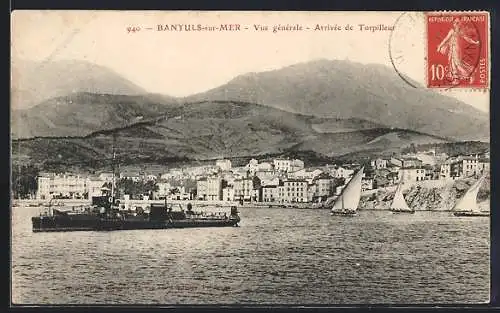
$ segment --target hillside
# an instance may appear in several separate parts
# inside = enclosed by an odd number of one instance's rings
[[[30,108],[48,99],[64,96],[77,92],[87,92],[99,94],[136,95],[147,94],[145,90],[119,75],[119,74],[108,68],[88,62],[80,60],[67,60],[38,62],[26,60],[14,59],[11,63],[11,107],[15,110]]]
[[[205,100],[209,101],[218,100],[243,101],[262,104],[292,112],[325,117],[344,118],[358,118],[391,127],[408,129],[444,137],[450,137],[460,140],[469,140],[489,138],[489,118],[487,114],[453,98],[445,96],[423,88],[413,88],[400,79],[392,68],[380,65],[368,65],[345,61],[319,60],[290,66],[278,70],[240,75],[226,84],[206,92],[194,95],[185,99],[188,102]]]
[[[181,106],[165,107],[164,117],[151,121],[145,121],[119,129],[96,132],[88,136],[76,138],[44,138],[16,141],[13,145],[14,159],[28,161],[40,164],[72,164],[79,163],[94,167],[102,160],[109,159],[113,137],[118,151],[118,156],[123,163],[139,162],[163,163],[173,160],[203,160],[224,157],[235,158],[239,157],[305,153],[316,158],[337,156],[352,151],[369,148],[381,151],[391,148],[398,149],[413,142],[444,142],[444,139],[402,129],[383,128],[376,124],[358,119],[354,120],[329,119],[286,112],[271,107],[248,103],[219,101],[194,103]]]
[[[22,138],[53,136],[85,136],[97,131],[122,127],[144,120],[158,117],[165,112],[168,106],[173,105],[173,101],[167,101],[158,95],[142,95],[134,96],[84,93],[72,93],[68,95],[49,99],[29,109],[13,111],[11,117],[11,131],[13,139]]]
[[[241,75],[224,85],[206,92],[182,99],[159,95],[151,95],[107,68],[81,61],[59,61],[40,64],[31,62],[13,62],[13,108],[26,107],[30,108],[12,111],[12,138],[27,138],[35,136],[84,136],[96,131],[130,125],[141,117],[145,119],[159,117],[165,113],[164,107],[176,106],[183,103],[197,103],[209,101],[231,101],[260,104],[283,111],[330,119],[347,120],[342,127],[334,125],[333,130],[319,120],[314,125],[316,132],[346,132],[359,129],[357,123],[372,123],[370,127],[406,129],[437,136],[459,140],[473,140],[489,138],[489,115],[475,109],[470,105],[423,88],[416,89],[403,82],[390,68],[380,65],[367,65],[346,61],[319,60],[290,66],[278,70]],[[20,90],[31,91],[34,103],[29,103],[16,96]]]
[[[422,210],[441,211],[451,210],[456,203],[469,187],[474,183],[475,179],[466,179],[458,180],[440,184],[435,186],[415,185],[404,189],[403,193],[408,206],[418,211]],[[360,203],[360,209],[371,209],[386,210],[390,209],[391,202],[394,196],[394,187],[390,190],[386,190],[382,189],[372,195],[368,195],[362,196]],[[478,193],[477,200],[481,209],[485,210],[489,210],[490,187],[490,182],[488,178],[482,185]],[[433,183],[431,180],[424,183]]]

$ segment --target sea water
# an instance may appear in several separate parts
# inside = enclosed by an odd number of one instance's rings
[[[38,213],[38,208],[14,207],[12,216],[12,299],[15,304],[312,304],[484,303],[489,301],[490,268],[489,255],[489,217],[455,217],[449,212],[417,212],[413,214],[393,214],[387,211],[360,211],[356,217],[330,216],[328,211],[275,208],[241,208],[241,227],[192,229],[145,230],[98,232],[32,233],[30,218]]]

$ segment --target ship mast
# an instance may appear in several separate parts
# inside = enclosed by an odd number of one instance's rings
[[[115,149],[115,137],[113,134],[112,149],[112,178],[111,193],[112,205],[114,205],[115,201],[115,160],[116,156]]]

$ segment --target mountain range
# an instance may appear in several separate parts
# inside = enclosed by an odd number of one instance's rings
[[[148,93],[104,67],[78,61],[64,61],[18,67],[17,80],[13,79],[13,90],[22,90],[23,97],[12,97],[11,134],[14,140],[13,155],[15,160],[34,163],[54,162],[91,164],[109,155],[111,143],[113,139],[122,152],[122,157],[130,161],[155,162],[178,159],[204,159],[290,153],[307,153],[330,157],[362,151],[395,151],[408,144],[468,140],[489,140],[489,119],[487,114],[455,99],[428,90],[410,87],[389,68],[381,65],[362,65],[347,61],[318,60],[294,65],[273,71],[240,75],[224,85],[202,93],[183,98]],[[36,82],[43,83],[43,87],[36,89]]]
[[[204,100],[228,100],[250,102],[271,106],[287,111],[313,115],[340,118],[359,118],[376,122],[391,127],[410,129],[435,135],[453,138],[457,140],[487,138],[489,134],[489,118],[487,113],[478,110],[468,104],[424,88],[414,88],[402,80],[391,68],[381,65],[368,65],[347,61],[317,60],[309,62],[297,64],[280,69],[266,72],[245,74],[237,77],[224,85],[208,91],[188,97],[185,102]]]
[[[39,62],[19,59],[13,59],[11,63],[11,107],[16,110],[31,108],[46,100],[62,96],[66,96],[74,92],[83,92],[98,93],[121,95],[139,95],[148,94],[145,90],[124,78],[117,73],[108,68],[85,61],[77,60],[67,60]]]

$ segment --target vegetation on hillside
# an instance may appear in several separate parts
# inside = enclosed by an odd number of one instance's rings
[[[36,166],[30,165],[22,165],[20,166],[13,166],[11,172],[12,193],[13,198],[18,199],[27,199],[34,198],[38,187],[38,183],[37,178],[39,174],[39,170]]]
[[[427,151],[434,148],[437,154],[444,153],[450,156],[465,155],[475,154],[486,151],[489,147],[489,143],[485,142],[477,141],[466,141],[464,142],[453,142],[437,143],[419,144],[417,145],[413,144],[409,146],[402,149],[402,153],[411,153],[422,152]]]

